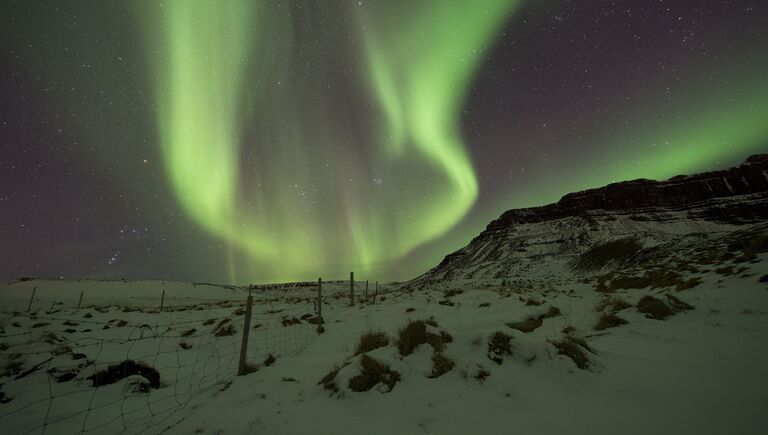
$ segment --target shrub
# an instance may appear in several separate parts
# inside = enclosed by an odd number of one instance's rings
[[[611,313],[603,313],[600,317],[597,323],[594,328],[595,330],[600,331],[604,330],[608,328],[616,327],[628,323],[628,321]]]
[[[387,386],[387,392],[391,391],[400,379],[399,373],[393,371],[387,366],[382,364],[364,353],[361,358],[361,364],[362,370],[360,374],[350,379],[348,385],[351,390],[357,392],[368,391],[376,385],[380,383]]]
[[[488,344],[488,350],[487,357],[498,364],[502,364],[505,355],[512,355],[511,341],[512,337],[500,331],[496,331],[490,338]]]

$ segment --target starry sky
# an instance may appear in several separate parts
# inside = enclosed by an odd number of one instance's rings
[[[569,192],[634,178],[661,178],[736,165],[748,155],[768,150],[768,4],[760,0],[444,0],[282,1],[278,0],[52,1],[4,0],[0,12],[0,279],[22,276],[151,279],[239,283],[343,278],[351,270],[361,279],[386,281],[410,279],[437,264],[444,255],[462,246],[506,209],[550,203]]]

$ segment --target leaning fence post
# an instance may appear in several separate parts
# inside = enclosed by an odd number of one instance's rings
[[[373,298],[373,303],[377,302],[376,301],[377,295],[378,295],[379,287],[378,281],[376,281],[375,286],[375,290]]]
[[[164,301],[165,290],[163,290],[162,293],[161,297],[161,301],[159,311],[163,311]]]
[[[250,288],[249,290],[249,294],[247,299],[242,338],[238,370],[237,376],[246,374],[247,365],[246,358],[248,340],[252,310],[252,304],[253,300]]]
[[[350,272],[350,306],[354,306],[354,272]]]
[[[25,311],[29,312],[31,309],[32,304],[35,296],[36,290],[36,286],[34,286],[32,294],[30,298],[29,304],[27,310]]]
[[[80,309],[83,298],[84,291],[81,291],[77,307],[77,311],[78,310]]]

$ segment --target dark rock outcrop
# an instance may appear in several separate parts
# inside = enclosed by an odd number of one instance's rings
[[[521,223],[532,223],[580,215],[591,210],[625,211],[654,208],[663,208],[678,209],[712,199],[768,192],[768,154],[750,156],[743,165],[729,169],[686,176],[677,176],[665,181],[657,181],[641,179],[610,184],[604,187],[568,194],[556,203],[540,207],[509,210],[488,225],[487,230],[494,230]],[[768,210],[764,209],[754,217],[764,218],[768,217]]]

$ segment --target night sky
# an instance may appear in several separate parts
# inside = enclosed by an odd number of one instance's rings
[[[444,255],[464,245],[506,209],[551,203],[569,192],[634,178],[662,178],[736,165],[748,155],[768,150],[768,2],[757,0],[524,1],[520,0],[238,1],[49,1],[3,0],[0,11],[0,278],[51,277],[162,279],[237,283],[342,278],[354,269],[358,278],[384,281],[409,279],[437,264]]]

